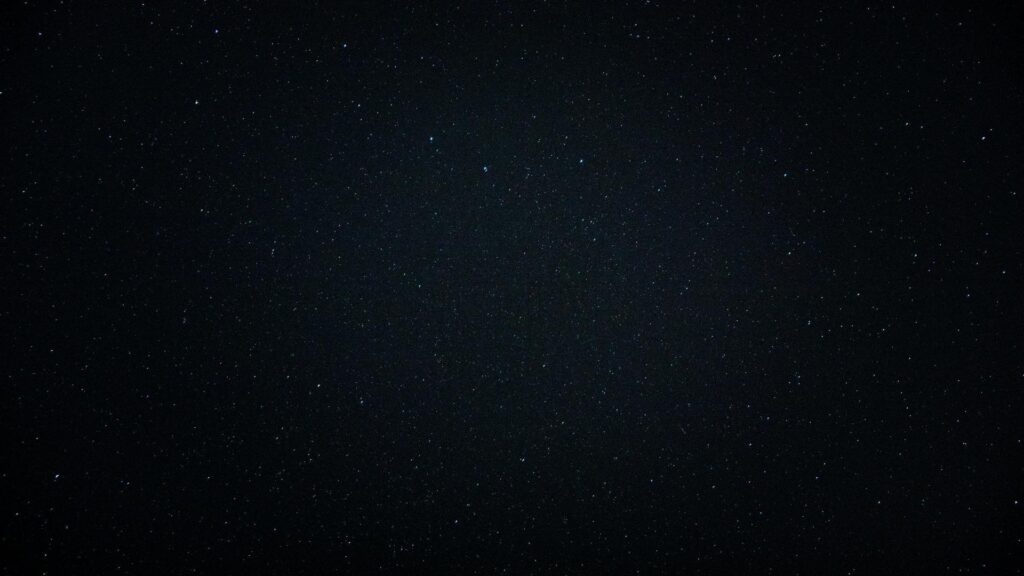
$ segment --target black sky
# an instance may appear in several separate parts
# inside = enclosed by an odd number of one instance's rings
[[[0,105],[4,142],[0,169],[3,359],[0,566],[3,574],[446,573],[1020,574],[1024,534],[1024,359],[1021,18],[1011,11],[941,3],[465,3],[27,2],[0,8]]]

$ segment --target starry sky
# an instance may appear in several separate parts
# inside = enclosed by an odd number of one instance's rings
[[[89,2],[4,3],[0,17],[2,384],[0,403],[0,574],[470,574],[719,574],[1022,573],[1024,542],[1024,248],[1021,18],[1009,10],[943,3],[493,2]]]

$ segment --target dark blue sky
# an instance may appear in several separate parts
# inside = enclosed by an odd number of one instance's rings
[[[5,144],[0,174],[4,304],[0,565],[3,574],[542,573],[1021,573],[1023,264],[1020,16],[966,5],[617,3],[153,3],[105,6],[59,2],[5,5],[0,18],[0,106]]]

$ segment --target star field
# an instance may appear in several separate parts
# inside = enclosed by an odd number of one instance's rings
[[[3,333],[0,493],[0,574],[886,574],[1021,574],[1024,535],[1024,300],[1021,19],[1008,11],[965,4],[802,4],[632,2],[306,3],[158,2],[104,4],[14,2],[3,8],[0,60]]]

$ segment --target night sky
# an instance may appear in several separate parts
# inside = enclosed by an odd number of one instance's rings
[[[1024,21],[1009,9],[935,3],[856,3],[512,2],[426,3],[8,2],[0,10],[0,275],[3,351],[0,361],[0,574],[899,574],[1022,574],[1024,558]]]

